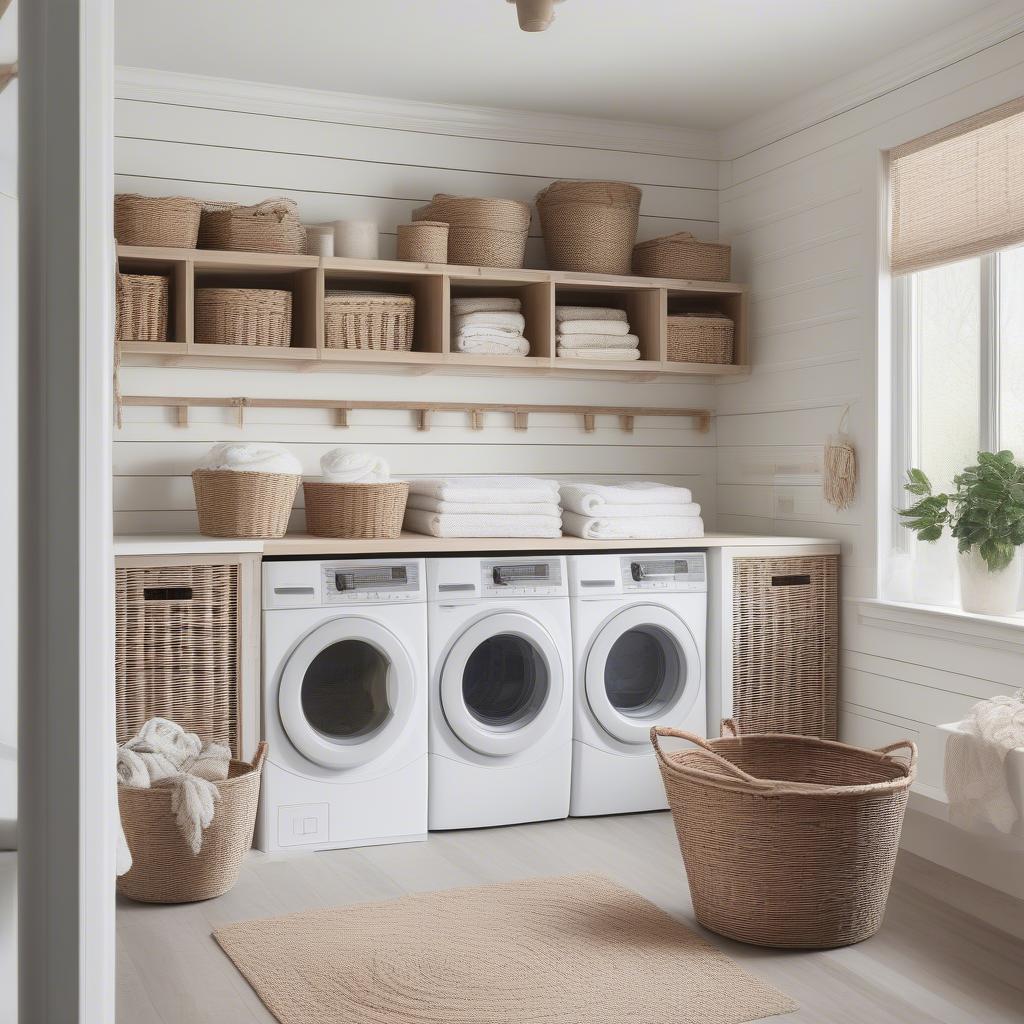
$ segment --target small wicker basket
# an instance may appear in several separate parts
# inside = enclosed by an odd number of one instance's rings
[[[237,538],[279,538],[285,535],[301,475],[244,471],[196,469],[192,474],[200,531],[205,536]]]
[[[701,241],[687,231],[638,243],[633,250],[633,268],[636,273],[644,276],[703,281],[728,282],[731,274],[731,246],[720,243]]]
[[[437,193],[429,204],[412,212],[413,222],[443,222],[448,223],[447,262],[452,264],[504,268],[519,268],[523,266],[531,213],[529,205],[513,199],[465,197]]]
[[[421,221],[397,226],[397,259],[404,261],[443,264],[447,263],[449,224],[441,221]]]
[[[237,881],[246,853],[251,847],[258,803],[263,762],[268,744],[261,742],[252,763],[231,760],[228,779],[216,784],[220,795],[211,824],[204,830],[202,847],[198,855],[194,855],[179,830],[171,804],[173,791],[166,787],[142,789],[118,785],[118,797],[121,821],[133,861],[131,869],[117,880],[117,892],[133,900],[151,903],[185,903],[214,898],[228,891]]]
[[[667,361],[731,365],[733,361],[734,341],[734,325],[731,319],[721,314],[693,314],[671,315],[667,316]]]
[[[289,347],[291,339],[292,294],[285,290],[232,288],[197,288],[195,292],[195,340],[197,344],[244,345],[266,347]]]
[[[203,206],[199,230],[198,243],[200,248],[209,249],[287,254],[304,253],[306,232],[299,218],[296,202],[286,198],[275,198],[250,206],[228,203],[208,203]]]
[[[342,538],[375,539],[394,539],[400,536],[409,487],[405,482],[372,483],[350,483],[305,482],[304,493],[307,532],[315,536]]]
[[[134,194],[117,194],[114,205],[114,232],[116,241],[121,245],[196,248],[202,205],[198,200],[185,197],[151,197]]]
[[[324,343],[326,348],[383,351],[408,351],[412,348],[415,316],[415,299],[411,296],[386,293],[333,291],[325,294],[325,324]]]
[[[117,274],[116,332],[118,341],[145,341],[166,342],[168,338],[168,311],[169,277],[160,275]]]

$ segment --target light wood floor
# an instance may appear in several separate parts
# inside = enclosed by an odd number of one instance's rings
[[[176,907],[152,907],[121,901],[118,911],[118,1024],[249,1024],[274,1020],[209,935],[220,923],[322,907],[393,898],[409,892],[445,889],[532,876],[597,871],[615,878],[696,928],[669,814],[665,813],[597,819],[579,819],[507,828],[432,835],[426,843],[285,857],[252,854],[235,889],[216,901]],[[780,952],[747,947],[704,933],[752,972],[761,975],[800,1003],[800,1011],[772,1021],[859,1024],[995,1024],[1024,1021],[1024,943],[938,900],[933,893],[963,886],[961,879],[908,854],[902,854],[884,928],[876,937],[856,946],[828,952]],[[979,895],[982,901],[993,898],[989,889]]]

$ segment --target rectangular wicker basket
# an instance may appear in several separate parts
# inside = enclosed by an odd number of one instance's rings
[[[162,275],[117,274],[116,330],[118,341],[147,341],[166,342],[168,338],[168,317],[169,277]]]
[[[638,243],[633,250],[633,268],[636,273],[645,276],[701,281],[728,282],[731,274],[731,246],[722,243],[701,241],[687,231]]]
[[[292,295],[289,291],[273,289],[239,288],[196,288],[195,293],[195,339],[198,344],[242,345],[264,347],[288,347],[291,341]]]
[[[669,361],[731,365],[733,361],[734,341],[734,322],[723,314],[684,314],[667,316],[667,357]]]
[[[412,296],[386,293],[331,291],[324,296],[325,322],[324,343],[326,348],[383,351],[408,351],[412,349],[415,317],[415,300]]]

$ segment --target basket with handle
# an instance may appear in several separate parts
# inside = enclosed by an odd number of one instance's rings
[[[204,203],[198,231],[198,247],[208,249],[287,254],[300,254],[305,250],[306,232],[299,217],[297,205],[293,200],[284,197],[265,200],[250,206],[221,202]]]
[[[855,943],[875,934],[882,922],[898,848],[900,831],[910,787],[916,774],[916,746],[907,740],[874,751],[816,737],[766,733],[738,736],[732,723],[724,723],[722,739],[710,740],[665,726],[653,728],[651,737],[670,804],[697,920],[711,930],[742,942],[781,948],[831,948]],[[682,751],[666,752],[660,742],[670,736],[695,745]],[[906,758],[892,756],[905,748]]]
[[[122,245],[185,248],[196,248],[202,205],[200,201],[189,197],[153,197],[121,192],[114,197],[114,232],[116,241]]]

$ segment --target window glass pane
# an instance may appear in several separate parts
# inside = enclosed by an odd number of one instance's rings
[[[1000,446],[1011,449],[1019,459],[1024,458],[1024,246],[1001,252],[999,259],[1000,347]]]

